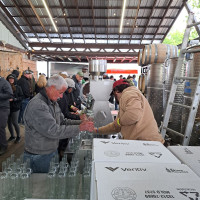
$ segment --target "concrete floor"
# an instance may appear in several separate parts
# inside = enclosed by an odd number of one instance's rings
[[[15,158],[18,158],[24,151],[24,126],[21,126],[20,124],[20,129],[21,139],[20,143],[16,144],[15,145],[14,141],[8,143],[8,149],[6,153],[1,156],[0,157],[0,171],[2,171],[2,162],[6,160],[7,158],[11,156],[11,154],[15,154]],[[6,129],[6,134],[7,140],[10,136],[10,134],[7,128]]]

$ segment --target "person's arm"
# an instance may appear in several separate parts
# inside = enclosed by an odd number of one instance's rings
[[[25,122],[31,129],[35,129],[38,132],[45,137],[52,138],[58,138],[62,139],[63,138],[67,138],[72,137],[78,135],[79,131],[79,125],[64,125],[66,124],[61,125],[57,124],[55,119],[54,119],[52,115],[49,111],[49,107],[41,101],[37,100],[39,101],[35,102],[34,101],[34,105],[29,104],[27,110],[26,108],[24,116]],[[62,113],[61,114],[63,117]]]
[[[57,124],[56,121],[52,115],[49,111],[49,107],[40,100],[38,100],[32,104],[30,103],[26,109],[24,114],[25,124],[26,125],[30,127],[30,129],[34,129],[39,133],[45,137],[55,139],[59,138],[60,139],[68,138],[73,137],[79,134],[79,131],[91,131],[94,129],[94,125],[91,123],[82,123],[79,125],[67,125],[63,123],[64,120],[60,122],[62,122],[62,124]],[[63,116],[62,112],[59,114],[63,117]]]
[[[4,100],[8,99],[12,99],[13,97],[13,92],[11,87],[9,83],[6,81],[2,87],[2,91],[0,91],[0,99]]]
[[[96,129],[95,130],[96,133],[103,134],[112,134],[120,132],[121,128],[120,125],[117,124],[117,119],[119,118],[116,118],[115,121],[104,126],[100,127]]]
[[[143,104],[141,98],[136,94],[134,94],[130,96],[126,95],[123,98],[122,96],[120,100],[122,103],[120,105],[120,111],[122,108],[123,112],[123,115],[120,115],[119,122],[120,125],[123,126],[127,126],[132,125],[138,122],[142,116],[143,114]]]

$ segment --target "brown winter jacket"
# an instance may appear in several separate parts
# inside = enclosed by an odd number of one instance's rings
[[[105,126],[98,128],[98,133],[105,134],[110,134],[120,132],[122,133],[124,139],[137,140],[159,141],[164,144],[164,140],[158,130],[157,124],[154,118],[154,116],[151,108],[147,100],[137,88],[133,86],[126,88],[122,93],[122,95],[119,102],[119,109],[120,109],[117,117],[115,121]],[[118,125],[117,120],[119,117],[119,121],[120,125]]]

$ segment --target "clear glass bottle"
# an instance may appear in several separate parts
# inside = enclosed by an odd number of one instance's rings
[[[7,200],[8,198],[8,192],[10,188],[9,187],[9,182],[8,175],[7,173],[3,171],[4,172],[0,172],[0,191],[1,199],[3,200]]]
[[[60,164],[60,169],[57,176],[57,187],[56,192],[57,190],[57,195],[56,195],[58,199],[65,199],[66,197],[66,178],[65,165],[62,161]]]
[[[25,168],[21,171],[23,172],[21,173],[19,178],[20,180],[20,198],[22,199],[31,198],[32,196],[32,188],[31,181],[29,173],[27,173],[27,169]]]
[[[56,198],[56,190],[55,192],[56,188],[56,173],[54,171],[50,171],[47,175],[47,198],[52,199]]]

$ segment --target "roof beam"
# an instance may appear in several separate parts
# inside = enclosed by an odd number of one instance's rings
[[[76,8],[78,15],[79,22],[81,27],[81,30],[84,42],[85,43],[84,33],[83,30],[82,23],[80,15],[80,13],[78,5],[78,1],[76,0],[75,0],[76,4]]]
[[[32,0],[28,0],[29,3],[32,9],[36,16],[42,27],[48,38],[51,43],[52,41],[50,37],[49,38],[49,34],[46,30],[45,27],[42,22],[39,15],[38,15],[34,6],[31,1]],[[48,16],[47,18],[49,18]],[[27,17],[27,16],[26,15],[26,17]]]
[[[182,10],[185,4],[185,2],[183,2],[181,7],[177,14],[176,19],[178,17]],[[168,29],[168,30],[164,35],[163,39],[160,41],[163,42],[168,33],[169,33],[170,29]],[[172,27],[176,20],[175,19],[171,25],[171,27]],[[185,1],[186,0],[184,0],[184,1]],[[158,34],[157,33],[157,35],[158,35]],[[155,41],[155,38],[154,39]]]
[[[94,25],[96,26],[92,25],[82,25],[83,28],[91,27],[90,28],[94,27],[99,28],[106,28],[106,26],[102,25]],[[108,28],[119,28],[119,26],[117,25],[109,25]],[[78,24],[76,25],[70,25],[70,27],[75,28],[77,28],[81,26]],[[169,25],[162,25],[160,27],[164,28],[168,28],[171,26]],[[62,28],[67,26],[65,25],[57,25],[58,29],[60,27]],[[30,26],[35,27],[40,26],[40,24],[39,24],[34,24]],[[146,26],[137,25],[138,28],[146,28]],[[152,26],[147,26],[150,28],[154,28],[158,27],[156,26],[150,25]],[[122,27],[126,28],[130,28],[130,26],[126,25]],[[20,24],[20,26],[26,26],[26,24]],[[46,24],[46,26],[51,26],[50,24]]]
[[[129,64],[130,63],[133,61],[138,59],[135,57],[133,57],[133,58],[129,60]]]
[[[154,36],[153,36],[152,40],[151,44],[152,43],[156,36],[158,32],[163,21],[164,20],[167,13],[173,1],[174,0],[170,0],[166,9],[160,22],[158,26]],[[174,21],[175,21],[175,20],[174,19]]]
[[[93,0],[91,0],[92,13],[93,25],[92,26],[94,27],[95,41],[96,43],[96,28],[95,23],[94,10],[94,4]],[[84,26],[83,25],[83,27],[84,27]]]
[[[148,27],[149,28],[149,26],[148,26],[150,21],[155,8],[155,6],[157,2],[157,0],[154,0],[154,2],[153,7],[149,16],[149,18],[146,24],[145,30],[143,32],[142,37],[140,41],[140,44],[144,38],[145,33]]]
[[[64,7],[62,1],[63,0],[59,0],[60,5],[64,16],[64,18],[68,28],[68,32],[70,33],[71,38],[74,44],[74,41],[70,27],[69,23],[67,19],[67,18]],[[64,14],[65,12],[65,16]],[[60,27],[60,26],[59,25],[59,27]]]
[[[92,44],[70,44],[64,43],[66,44],[54,43],[29,43],[29,46],[32,47],[44,47],[49,48],[47,47],[62,48],[83,48],[87,49],[94,48],[103,49],[107,48],[112,49],[141,49],[145,46],[142,44],[129,44],[131,45],[123,44]]]
[[[75,57],[81,62],[81,55],[80,57],[78,56]]]
[[[134,19],[132,30],[131,35],[129,39],[129,44],[130,44],[132,36],[133,33],[136,26],[136,23],[139,11],[141,2],[141,0],[139,0],[138,3],[136,14],[135,18]]]
[[[18,51],[16,52],[26,53],[27,51],[23,49],[16,47],[10,44],[5,43],[7,44],[3,44],[2,40],[1,42],[0,40],[0,46],[2,46],[10,50],[7,51],[11,50]],[[12,51],[11,52],[12,54]],[[13,51],[13,53],[14,53],[14,52]]]
[[[109,56],[107,57],[111,56],[130,57],[136,56],[139,54],[136,52],[130,52],[132,53],[124,52],[75,52],[61,51],[57,52],[59,51],[44,51],[38,50],[40,51],[35,50],[34,52],[29,52],[33,55],[49,55],[54,56],[52,55],[57,56],[86,56],[90,57],[93,56],[91,57],[99,56],[104,57]]]
[[[93,8],[98,10],[113,9],[117,10],[117,9],[121,10],[121,6],[94,6]],[[151,9],[154,7],[150,6],[141,6],[140,9]],[[66,7],[62,7],[65,9],[72,9],[76,10],[76,6],[70,6]],[[49,8],[54,9],[60,9],[60,6],[53,5],[55,6],[49,6]],[[89,9],[92,7],[86,6],[79,6],[79,9]],[[155,9],[165,9],[168,7],[164,6],[156,6]],[[137,6],[128,6],[127,9],[137,9]],[[28,5],[22,5],[19,7],[24,8],[30,8],[30,6]],[[180,9],[180,7],[178,6],[172,6],[171,9]],[[42,8],[44,7],[40,5],[36,5],[33,7],[38,8]],[[11,8],[15,7],[12,5],[6,5],[5,7]]]
[[[17,29],[19,30],[17,31],[18,30],[15,30],[16,32],[14,35],[18,34],[17,33],[19,31],[24,38],[27,42],[29,42],[27,37],[26,36],[23,31],[13,18],[8,11],[4,6],[0,0],[0,6],[1,8],[4,12],[14,25],[16,28]],[[28,47],[25,47],[26,45],[25,46],[23,45],[26,49]],[[20,41],[22,41],[21,39]],[[23,42],[22,44],[24,44]]]
[[[30,29],[34,34],[36,38],[37,38],[39,42],[41,42],[38,36],[37,35],[37,34],[33,28],[32,27],[28,20],[22,11],[21,8],[20,9],[17,3],[17,1],[13,0],[12,1],[13,3],[19,12],[22,16],[24,20],[28,25]]]
[[[13,26],[14,25],[10,23],[1,12],[0,10],[0,17],[1,21],[6,27],[13,35],[25,49],[28,49],[28,47],[26,43],[19,34]]]
[[[105,20],[108,18],[104,16],[95,16],[95,19],[100,19]],[[121,18],[117,16],[110,16],[109,19],[118,20],[122,19]],[[81,19],[91,19],[91,17],[89,16],[81,16]],[[70,16],[70,19],[78,19],[78,16]],[[149,17],[137,17],[137,19],[149,19]],[[169,17],[165,17],[165,19],[172,19],[172,20],[176,18],[174,17],[173,17],[167,16]],[[34,18],[35,18],[35,15],[28,15],[25,17]],[[46,15],[42,15],[44,16],[40,16],[40,18],[50,18]],[[150,19],[162,19],[162,17],[153,17]],[[126,17],[123,19],[133,19],[135,16],[131,17]],[[57,19],[66,17],[64,16],[60,15],[62,16],[58,16]],[[11,17],[22,17],[19,15],[14,15]],[[29,1],[31,0],[27,0]]]
[[[123,60],[126,60],[126,57],[124,57],[121,61],[121,63],[125,61]]]
[[[105,40],[108,38],[102,38],[102,36],[106,36],[104,32],[104,34],[98,33],[97,33],[97,39]],[[141,37],[140,34],[143,34],[141,33],[134,33],[132,34],[137,36],[139,35],[140,37],[134,38],[131,39],[133,40],[140,40]],[[85,39],[94,39],[94,37],[89,36],[88,38],[87,35],[90,35],[95,33],[91,33],[89,34],[85,34]],[[114,34],[109,34],[113,37],[114,36],[118,36],[118,34],[116,33],[112,33]],[[152,33],[146,33],[146,35],[153,36],[155,35]],[[159,33],[156,35],[164,36],[164,33]],[[109,40],[115,40],[118,38],[111,38],[110,36]],[[80,34],[80,32],[73,32],[73,34]],[[75,38],[78,39],[82,39],[78,36],[73,37]],[[125,36],[130,37],[130,35],[124,34],[122,35]],[[121,38],[121,40],[129,40],[126,38]],[[66,32],[61,32],[61,34],[66,34]],[[33,33],[26,32],[24,33],[31,34]],[[29,38],[35,38],[31,36],[30,36]],[[42,37],[42,36],[39,38],[45,38],[47,37]],[[151,38],[148,39],[151,40]],[[100,34],[100,37],[98,37],[99,36]],[[54,37],[57,38],[59,37]],[[64,37],[63,39],[65,39]]]

